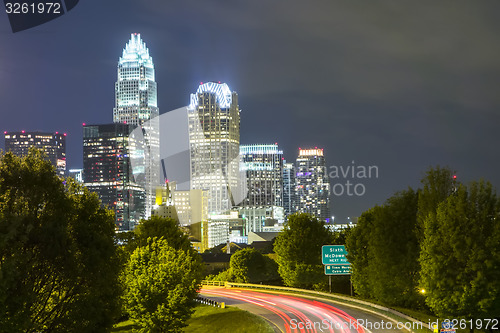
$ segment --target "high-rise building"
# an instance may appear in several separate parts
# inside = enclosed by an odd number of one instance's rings
[[[48,159],[56,169],[57,174],[60,176],[66,176],[66,133],[61,133],[57,132],[53,133],[20,131],[18,132],[4,132],[5,138],[5,151],[10,151],[14,154],[20,157],[26,156],[30,148],[33,147],[39,149],[45,153]]]
[[[145,191],[143,187],[136,183],[132,175],[129,148],[134,146],[133,139],[129,136],[132,125],[115,123],[100,125],[83,125],[83,176],[84,184],[91,192],[96,192],[104,205],[115,212],[115,221],[117,229],[121,231],[132,230],[139,220],[144,217]]]
[[[73,178],[79,183],[83,183],[83,169],[69,169],[68,174],[68,176]]]
[[[330,217],[329,205],[330,195],[330,191],[327,168],[323,151],[323,149],[299,149],[299,155],[296,161],[296,175],[297,202],[296,211],[308,213],[322,220],[329,221]]]
[[[208,221],[208,213],[207,208],[208,198],[207,191],[203,190],[177,190],[176,186],[176,182],[166,182],[164,186],[158,187],[156,193],[156,203],[153,215],[164,217],[169,217],[177,220],[180,226],[188,226],[201,221]]]
[[[255,206],[283,206],[283,151],[279,149],[278,144],[256,145],[240,145],[240,157],[241,159],[240,170],[246,173],[247,187],[248,190],[246,198],[239,204],[244,207]]]
[[[191,173],[190,188],[208,190],[208,213],[222,213],[233,207],[237,203],[234,198],[239,190],[239,152],[240,130],[240,113],[238,103],[238,96],[235,92],[231,92],[227,84],[223,83],[208,82],[199,86],[197,92],[191,95],[191,100],[188,109]]]
[[[113,122],[132,126],[130,135],[137,142],[134,150],[129,152],[132,156],[131,162],[135,181],[144,187],[146,196],[144,217],[150,217],[155,200],[156,187],[161,183],[160,178],[159,122],[159,111],[157,103],[157,86],[155,80],[155,72],[152,58],[146,45],[141,39],[140,34],[134,33],[131,37],[118,61],[117,78],[115,85],[115,107],[113,111]]]
[[[286,163],[286,160],[283,165],[283,205],[285,216],[286,217],[294,213],[296,208],[296,194],[295,171],[295,165],[292,163]]]
[[[246,223],[246,236],[251,232],[265,232],[270,230],[275,231],[275,229],[280,229],[283,227],[284,217],[284,211],[283,207],[277,206],[258,206],[240,207],[236,208],[239,214],[245,219]]]

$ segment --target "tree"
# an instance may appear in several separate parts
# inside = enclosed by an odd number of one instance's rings
[[[173,249],[165,239],[159,238],[154,238],[149,240],[145,246],[137,248],[131,256],[125,270],[125,291],[124,296],[125,306],[132,319],[138,323],[141,328],[140,332],[180,332],[186,321],[192,313],[195,304],[194,299],[200,286],[202,268],[199,261],[193,259],[186,251]]]
[[[358,295],[364,298],[373,298],[373,289],[369,272],[370,254],[369,247],[370,233],[373,228],[373,225],[377,209],[381,208],[377,206],[365,212],[359,217],[357,225],[351,232],[349,236],[346,240],[346,249],[348,253],[347,258],[351,265],[351,279],[354,289]]]
[[[110,328],[117,313],[119,292],[117,278],[119,269],[113,237],[114,231],[114,219],[112,213],[102,208],[96,195],[90,193],[70,179],[64,181],[57,176],[53,167],[38,151],[32,149],[25,158],[18,158],[9,152],[0,158],[0,309],[0,332],[105,332]]]
[[[377,206],[366,212],[359,218],[358,225],[351,233],[347,241],[348,258],[352,265],[352,281],[357,293],[363,297],[376,299],[386,304],[410,307],[418,307],[422,301],[422,297],[418,292],[418,279],[419,265],[418,261],[420,248],[415,231],[416,225],[417,205],[418,193],[409,188],[407,191],[397,193],[387,200],[383,206]]]
[[[374,298],[386,304],[415,308],[423,304],[423,300],[418,288],[419,271],[420,269],[418,260],[420,248],[415,231],[417,220],[418,193],[410,188],[408,190],[397,193],[387,200],[384,205],[374,211],[374,221],[369,237],[370,252],[368,265],[372,288]]]
[[[278,271],[284,282],[288,286],[302,288],[309,288],[318,283],[324,278],[324,270],[321,259],[321,251],[322,245],[331,244],[333,236],[331,232],[325,228],[324,222],[312,217],[307,213],[290,215],[283,231],[279,233],[276,239],[274,249],[277,255]]]
[[[245,248],[233,254],[230,260],[230,269],[235,282],[250,283],[262,282],[266,281],[279,279],[279,276],[277,272],[277,266],[275,262],[268,257],[263,255],[254,248]]]
[[[191,252],[195,251],[192,247],[188,237],[179,227],[178,223],[174,219],[155,216],[151,216],[149,219],[143,220],[140,222],[128,238],[127,250],[131,253],[138,247],[142,247],[146,245],[149,239],[152,239],[156,237],[165,239],[169,245],[175,249]]]
[[[424,221],[431,215],[435,215],[439,204],[444,201],[453,193],[457,186],[457,181],[454,175],[454,171],[447,167],[436,166],[430,168],[425,172],[425,176],[421,179],[422,188],[419,192],[417,222],[417,236],[420,242],[422,241],[424,233]]]
[[[421,285],[426,291],[426,302],[429,306],[438,316],[445,317],[471,319],[491,318],[498,317],[500,309],[500,202],[490,183],[480,181],[467,187],[460,185],[456,192],[439,205],[436,214],[430,214],[425,220],[425,233],[420,257],[421,269]]]

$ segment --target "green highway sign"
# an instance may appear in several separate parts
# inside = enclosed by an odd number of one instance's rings
[[[350,265],[325,265],[325,274],[328,275],[349,275],[351,274],[350,269]]]
[[[347,252],[344,245],[323,245],[322,248],[322,263],[325,265],[351,265],[346,258]]]

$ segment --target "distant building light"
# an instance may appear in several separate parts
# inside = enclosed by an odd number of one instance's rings
[[[300,147],[299,150],[299,156],[323,156],[323,149],[310,149],[300,150]]]

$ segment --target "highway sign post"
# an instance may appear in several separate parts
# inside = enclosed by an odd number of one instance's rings
[[[325,265],[325,274],[328,275],[349,275],[351,274],[350,269],[350,265]]]
[[[325,265],[351,265],[346,258],[347,252],[344,245],[323,245],[322,248],[322,263]]]
[[[323,245],[322,248],[322,262],[325,266],[325,274],[329,276],[329,289],[331,294],[331,275],[350,275],[350,264],[346,257],[347,253],[344,245]],[[352,294],[352,281],[351,283],[351,296]]]

